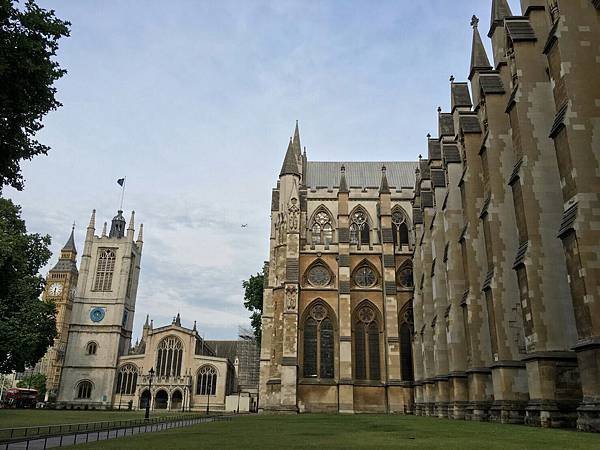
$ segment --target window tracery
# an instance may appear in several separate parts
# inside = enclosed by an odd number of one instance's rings
[[[326,307],[320,303],[316,303],[310,310],[305,321],[303,329],[303,376],[307,378],[316,378],[329,379],[334,378],[334,345],[335,343],[333,323]]]
[[[196,395],[216,395],[217,377],[217,372],[214,366],[208,365],[203,365],[198,371],[197,378],[196,391]]]
[[[183,344],[176,336],[169,336],[160,341],[157,350],[156,375],[168,377],[171,376],[180,376],[181,370],[183,351]]]
[[[380,379],[380,338],[379,325],[376,312],[370,305],[366,305],[359,308],[356,313],[354,323],[354,347],[355,353],[354,357],[355,365],[355,378],[359,380],[371,380],[376,381]]]
[[[79,383],[77,387],[77,398],[80,399],[87,399],[91,398],[92,386],[91,382],[86,380],[84,380]]]
[[[353,280],[356,285],[363,288],[369,288],[374,286],[377,282],[377,275],[372,267],[368,263],[363,263],[354,271],[353,276]]]
[[[392,216],[393,232],[394,246],[399,247],[403,245],[410,245],[409,234],[409,225],[407,217],[403,210],[399,207],[393,211]]]
[[[397,284],[402,288],[411,289],[409,288],[414,288],[413,271],[412,264],[408,261],[402,265],[399,269],[396,276],[397,280]]]
[[[111,291],[112,281],[116,257],[115,253],[113,249],[100,249],[96,270],[96,275],[94,283],[94,291]]]
[[[310,266],[307,272],[306,280],[311,286],[316,287],[322,287],[329,286],[332,281],[332,274],[328,267],[321,261],[318,261],[311,266]]]
[[[333,239],[333,228],[331,218],[329,214],[324,210],[322,209],[315,214],[311,228],[311,242],[313,245],[317,245],[321,244],[328,245],[332,243]]]
[[[86,353],[89,355],[95,355],[97,351],[97,346],[96,342],[92,342],[94,341],[90,342],[86,345]]]
[[[137,383],[138,373],[137,367],[132,364],[126,364],[119,369],[117,380],[117,386],[116,391],[118,394],[131,395],[135,393],[137,387]]]
[[[367,215],[363,210],[360,209],[352,213],[351,217],[350,232],[350,244],[359,245],[369,245],[370,241],[370,230]]]

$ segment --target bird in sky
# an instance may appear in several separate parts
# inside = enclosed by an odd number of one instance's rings
[[[248,224],[243,224],[242,223],[241,228],[247,228]]]

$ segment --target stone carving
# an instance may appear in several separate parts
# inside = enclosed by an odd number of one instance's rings
[[[287,285],[285,289],[286,297],[286,306],[288,310],[294,310],[296,309],[297,301],[297,290],[296,286],[291,285]]]
[[[289,231],[299,231],[299,220],[300,210],[298,206],[298,198],[292,197],[288,206],[288,219]]]

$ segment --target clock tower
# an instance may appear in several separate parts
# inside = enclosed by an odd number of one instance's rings
[[[56,309],[56,319],[57,335],[52,346],[38,364],[39,370],[47,376],[47,398],[55,398],[58,392],[59,383],[63,364],[74,297],[78,279],[78,272],[76,262],[77,252],[74,239],[74,225],[69,238],[61,250],[60,257],[55,266],[50,270],[46,280],[46,286],[43,296],[43,301],[55,303]]]
[[[121,209],[112,220],[109,234],[105,222],[101,236],[95,234],[96,213],[94,209],[86,233],[76,293],[71,316],[65,359],[60,384],[58,399],[60,403],[75,405],[87,405],[99,408],[109,407],[115,387],[115,377],[119,357],[127,354],[130,348],[143,242],[142,232],[143,224],[139,229],[137,240],[134,239],[134,211],[127,225]]]

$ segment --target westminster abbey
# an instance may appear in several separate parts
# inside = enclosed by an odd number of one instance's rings
[[[521,0],[522,15],[514,15],[506,0],[493,0],[489,33],[493,54],[491,60],[483,45],[478,18],[472,17],[473,36],[468,81],[449,80],[450,111],[438,110],[438,136],[428,136],[426,157],[412,162],[312,162],[301,148],[298,125],[288,146],[277,184],[272,193],[270,250],[265,279],[259,408],[264,412],[389,412],[551,427],[576,426],[581,430],[600,431],[600,0]]]

